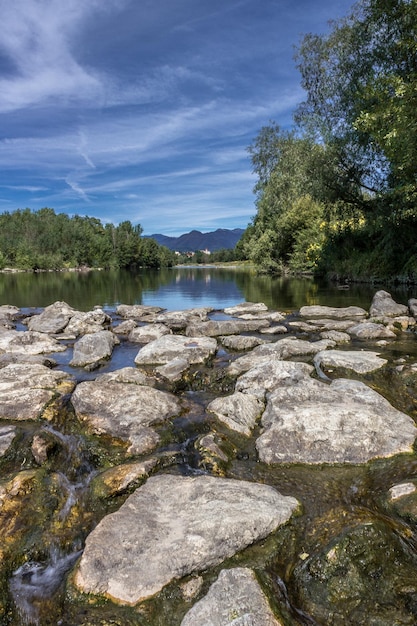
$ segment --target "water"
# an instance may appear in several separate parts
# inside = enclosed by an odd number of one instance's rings
[[[388,290],[398,302],[406,303],[410,297],[417,297],[417,288],[396,288],[392,286],[359,284],[353,285],[340,285],[308,279],[288,278],[276,278],[268,276],[258,276],[254,271],[238,269],[184,267],[159,270],[144,270],[133,272],[122,270],[80,272],[0,274],[0,304],[11,304],[20,308],[43,307],[61,299],[82,312],[90,310],[96,305],[112,310],[119,304],[135,304],[156,305],[168,310],[178,310],[196,307],[211,306],[218,310],[244,301],[263,302],[272,309],[289,311],[298,309],[304,305],[322,304],[332,306],[358,305],[368,309],[375,290],[382,288]]]

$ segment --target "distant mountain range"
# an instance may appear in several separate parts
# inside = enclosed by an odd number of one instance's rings
[[[211,252],[223,249],[233,249],[244,233],[244,229],[235,228],[237,229],[217,229],[216,231],[205,233],[195,230],[177,237],[172,237],[159,234],[154,234],[150,236],[160,244],[172,250],[180,252],[193,252],[199,250],[208,250]]]

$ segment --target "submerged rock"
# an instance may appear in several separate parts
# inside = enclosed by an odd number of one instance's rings
[[[275,617],[253,571],[247,568],[237,568],[221,571],[218,578],[211,586],[206,596],[196,603],[185,616],[180,626],[194,626],[198,625],[215,626],[282,626],[281,622]]]
[[[388,457],[404,452],[411,453],[417,433],[417,427],[410,417],[394,408],[387,400],[360,381],[341,379],[335,380],[329,385],[313,379],[305,379],[293,385],[278,388],[270,394],[261,422],[265,430],[256,443],[261,461],[268,463],[365,463],[374,458]]]
[[[189,364],[202,363],[211,357],[215,352],[217,348],[217,343],[215,339],[203,337],[189,338],[177,335],[166,335],[158,339],[147,344],[141,348],[135,359],[135,363],[139,365],[154,364],[161,365],[166,364],[179,357],[186,360]]]
[[[103,595],[124,604],[133,605],[156,594],[171,581],[214,566],[255,542],[267,536],[289,520],[298,507],[298,502],[294,498],[282,496],[275,488],[266,485],[207,476],[187,477],[159,475],[151,478],[131,495],[118,511],[104,518],[87,538],[84,552],[75,574],[75,583],[82,592]]]

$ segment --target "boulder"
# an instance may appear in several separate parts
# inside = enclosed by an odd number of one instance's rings
[[[262,362],[250,369],[238,378],[235,386],[235,390],[256,396],[259,400],[264,400],[267,393],[271,392],[278,387],[285,385],[293,385],[298,383],[304,379],[309,378],[314,370],[313,366],[306,363],[286,361],[281,361],[266,357]]]
[[[85,422],[88,426],[90,431],[96,434],[107,434],[117,439],[128,442],[130,446],[128,452],[134,454],[139,454],[153,449],[159,440],[158,436],[150,427],[179,414],[181,410],[180,402],[171,394],[146,386],[129,382],[119,382],[107,379],[81,382],[76,388],[71,400],[78,419]]]
[[[181,379],[183,374],[189,367],[189,363],[187,359],[181,357],[177,357],[170,361],[166,364],[155,368],[155,373],[161,376],[171,382],[175,382]]]
[[[232,350],[240,351],[252,349],[257,346],[262,344],[267,341],[258,337],[249,336],[241,335],[229,335],[227,336],[220,336],[219,339],[224,347],[228,348]]]
[[[87,334],[95,333],[100,331],[109,329],[111,325],[111,317],[100,308],[95,308],[94,310],[87,312],[83,312],[77,311],[74,313],[65,329],[65,336],[73,338]]]
[[[191,338],[175,335],[166,335],[143,346],[138,353],[135,359],[135,363],[139,365],[153,364],[158,365],[166,364],[179,357],[186,360],[188,364],[203,363],[216,353],[217,345],[216,339],[204,337]]]
[[[64,352],[68,347],[60,343],[52,337],[44,333],[33,331],[22,331],[10,330],[0,327],[0,352],[4,352],[13,354],[32,355],[37,355],[47,353]]]
[[[1,369],[0,386],[0,418],[10,420],[34,420],[40,418],[52,419],[59,407],[63,396],[71,392],[75,386],[75,382],[67,373],[57,370],[52,370],[40,364],[11,364]]]
[[[288,521],[298,507],[297,499],[283,496],[274,488],[263,484],[205,476],[184,477],[162,474],[151,478],[131,495],[117,512],[105,517],[87,538],[84,552],[75,573],[74,583],[82,592],[103,595],[123,604],[133,605],[154,595],[172,581],[215,566],[255,542],[264,538]]]
[[[363,309],[356,306],[351,306],[342,308],[316,305],[304,306],[300,309],[300,315],[307,318],[320,317],[326,317],[340,319],[348,319],[363,318],[367,316],[367,312]]]
[[[69,364],[74,367],[83,367],[87,369],[95,369],[101,365],[111,357],[114,347],[118,341],[115,335],[109,331],[103,330],[95,333],[84,335],[74,344],[73,357]]]
[[[28,330],[39,332],[50,334],[54,334],[62,332],[65,329],[75,310],[66,303],[58,301],[46,307],[43,312],[30,318],[28,322]]]
[[[207,594],[189,610],[182,621],[180,626],[194,626],[198,625],[215,626],[283,626],[281,622],[275,617],[253,571],[247,568],[235,568],[221,571],[217,579],[211,586]]]
[[[320,339],[328,339],[335,342],[337,344],[341,344],[348,343],[352,340],[349,334],[341,331],[333,330],[327,330],[320,333]]]
[[[168,334],[172,334],[172,330],[163,324],[156,323],[142,326],[138,326],[131,331],[128,337],[128,340],[133,343],[148,343]]]
[[[264,409],[264,404],[256,397],[248,393],[242,393],[238,391],[231,395],[217,398],[208,404],[207,411],[214,413],[220,421],[224,422],[229,428],[250,437],[251,432]]]
[[[387,360],[380,357],[377,352],[361,350],[354,351],[342,350],[325,350],[316,354],[314,358],[314,363],[317,367],[324,366],[324,368],[342,368],[353,371],[359,374],[363,374],[375,371],[387,364]]]
[[[365,463],[371,459],[388,457],[401,453],[411,453],[417,433],[417,427],[410,417],[396,409],[382,396],[360,381],[342,379],[334,380],[330,385],[313,379],[303,379],[297,384],[279,387],[269,395],[267,406],[261,421],[264,430],[256,443],[260,460],[267,463]]]
[[[358,339],[363,340],[370,340],[392,338],[396,338],[396,334],[391,330],[384,325],[380,323],[368,322],[364,322],[351,327],[347,330],[348,334]]]
[[[165,312],[157,316],[154,320],[158,323],[161,323],[167,326],[173,330],[182,330],[191,324],[197,323],[208,320],[208,315],[213,309],[210,307],[203,307],[201,308],[195,308],[186,310]]]
[[[239,316],[245,314],[257,314],[263,312],[268,312],[268,307],[263,303],[258,303],[244,302],[233,306],[225,308],[224,311],[225,314],[233,316]]]
[[[202,336],[211,337],[215,337],[223,335],[237,335],[246,332],[256,332],[263,328],[269,327],[269,322],[266,320],[227,320],[217,321],[211,320],[192,324],[186,327],[186,335],[190,337],[198,337]]]
[[[156,317],[163,309],[159,307],[155,306],[143,305],[128,305],[122,304],[116,307],[116,314],[125,319],[129,319],[145,321],[154,321]]]
[[[113,332],[119,335],[129,335],[133,329],[137,327],[137,323],[132,319],[128,319],[124,321],[115,326],[114,325]]]
[[[95,382],[99,383],[102,385],[109,382],[130,383],[143,386],[155,387],[156,383],[156,379],[141,371],[134,367],[125,367],[111,372],[107,372],[96,377]]]
[[[369,312],[370,317],[396,317],[406,315],[408,315],[408,307],[405,305],[399,304],[395,302],[390,294],[383,290],[376,292],[372,301]]]

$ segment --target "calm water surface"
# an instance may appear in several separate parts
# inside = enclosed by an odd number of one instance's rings
[[[269,308],[284,311],[296,310],[305,305],[319,304],[333,306],[357,305],[368,309],[375,291],[382,288],[390,292],[398,302],[405,303],[411,297],[417,297],[417,288],[397,288],[381,285],[338,285],[306,279],[262,277],[249,270],[187,267],[159,270],[142,270],[134,272],[120,270],[104,271],[78,272],[0,274],[0,304],[11,304],[21,308],[44,307],[56,301],[63,300],[78,310],[89,311],[97,304],[112,310],[119,304],[134,304],[157,305],[169,310],[180,310],[195,307],[211,306],[220,309],[245,301],[264,302]]]

